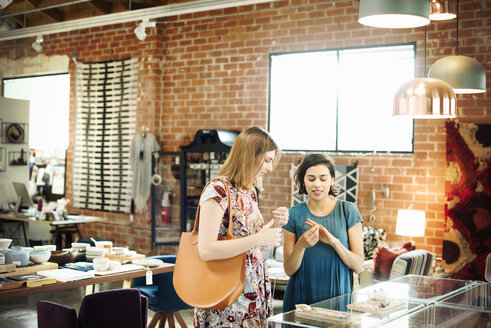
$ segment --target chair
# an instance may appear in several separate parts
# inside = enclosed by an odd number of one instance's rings
[[[79,326],[76,312],[73,308],[55,303],[50,301],[40,300],[37,304],[37,316],[38,328],[69,328],[67,327],[78,328]]]
[[[435,256],[436,255],[426,250],[414,250],[400,255],[394,260],[390,273],[389,280],[410,274],[428,276],[431,272]]]
[[[486,281],[491,283],[491,254],[490,252],[487,256],[486,260],[485,273],[485,277]]]
[[[37,305],[38,323],[38,328],[126,328],[146,328],[148,307],[148,300],[146,296],[140,294],[139,290],[132,288],[122,289],[108,290],[85,296],[82,301],[78,317],[75,310],[69,307],[52,302],[43,300],[38,301]]]
[[[144,295],[148,297],[149,301],[149,309],[156,313],[155,314],[148,327],[151,328],[155,327],[160,320],[160,327],[164,327],[166,319],[167,321],[168,319],[170,327],[174,327],[174,316],[177,320],[182,328],[188,327],[178,311],[192,308],[182,301],[176,293],[173,284],[173,272],[169,272],[167,273],[159,274],[153,276],[153,285],[146,285],[145,277],[141,277],[133,279],[133,287],[138,289]],[[166,263],[175,263],[176,259],[176,255],[163,255],[159,256],[154,256],[149,258],[161,260]]]

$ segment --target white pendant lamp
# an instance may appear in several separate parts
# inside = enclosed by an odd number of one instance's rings
[[[456,96],[450,85],[438,79],[426,78],[416,78],[405,83],[399,88],[395,95],[394,99],[393,116],[410,116],[413,118],[452,118],[456,116]]]
[[[456,18],[456,11],[455,0],[431,0],[430,7],[430,14],[429,18],[433,21],[437,21],[450,20]]]
[[[364,25],[382,28],[410,28],[424,26],[430,23],[429,15],[430,13],[430,4],[429,0],[360,0],[359,13],[359,17],[358,22]]]
[[[456,94],[469,94],[482,93],[486,92],[486,73],[482,65],[476,60],[470,57],[459,55],[458,49],[459,9],[459,1],[457,0],[457,6],[456,49],[456,56],[448,56],[440,59],[431,66],[428,73],[428,77],[442,80],[448,83],[453,89]]]

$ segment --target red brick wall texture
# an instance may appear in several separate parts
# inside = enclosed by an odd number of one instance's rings
[[[417,42],[417,76],[424,76],[424,27],[411,29],[377,29],[363,26],[357,22],[359,1],[336,1],[290,0],[158,19],[157,28],[147,29],[147,38],[140,42],[132,32],[138,22],[112,25],[44,36],[44,55],[71,55],[74,50],[78,50],[78,60],[84,62],[114,60],[137,56],[140,62],[139,76],[138,125],[147,125],[157,137],[163,150],[178,151],[180,146],[189,143],[198,129],[242,129],[255,125],[267,128],[268,108],[269,54],[275,52],[298,51],[412,42]],[[426,212],[426,228],[424,237],[415,238],[418,246],[441,255],[444,218],[446,156],[445,149],[446,138],[443,119],[430,120],[415,120],[414,154],[330,154],[338,164],[359,163],[360,177],[358,206],[366,224],[385,229],[391,242],[402,243],[406,238],[394,236],[397,210],[412,207]],[[103,212],[80,211],[87,214],[107,217],[108,223],[87,224],[82,228],[85,236],[104,237],[149,255],[175,252],[175,247],[151,247],[150,213],[137,214],[132,221],[128,215]],[[491,1],[460,0],[459,54],[475,58],[484,66],[488,77],[488,91],[491,66]],[[290,164],[304,155],[299,153],[285,153],[276,171],[265,179],[265,191],[261,197],[261,210],[266,219],[271,218],[271,211],[278,206],[290,206]],[[456,36],[456,20],[445,22],[433,22],[427,26],[427,67],[443,56],[455,54]],[[485,94],[458,96],[458,121],[463,122],[491,122],[491,100],[489,91]],[[68,70],[72,76],[72,94],[70,106],[70,146],[68,150],[67,185],[67,198],[72,196],[72,164],[74,113],[74,65],[72,61]],[[2,56],[26,57],[38,55],[30,48],[31,40],[4,41],[0,50]],[[376,198],[373,224],[369,222],[369,193],[375,189]],[[388,186],[390,191],[388,198],[383,194],[382,185]]]

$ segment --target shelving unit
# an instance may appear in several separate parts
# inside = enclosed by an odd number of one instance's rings
[[[161,245],[178,245],[181,232],[192,230],[199,198],[203,187],[212,177],[216,176],[219,169],[224,162],[239,131],[229,130],[199,130],[190,144],[181,146],[181,152],[158,152],[157,158],[153,162],[153,172],[159,172],[162,176],[162,183],[158,186],[152,185],[152,244],[156,246]],[[171,190],[173,198],[173,204],[171,208],[171,221],[164,223],[159,221],[162,195],[165,189]],[[177,223],[174,217],[178,210],[179,220]]]

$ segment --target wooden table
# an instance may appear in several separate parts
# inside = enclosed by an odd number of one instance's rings
[[[57,292],[73,288],[86,287],[86,294],[91,294],[93,291],[93,286],[99,284],[117,281],[123,281],[123,288],[127,288],[131,287],[133,278],[142,277],[146,275],[147,269],[143,268],[140,270],[123,272],[99,276],[97,275],[93,278],[67,282],[58,282],[54,284],[50,284],[41,286],[29,287],[22,287],[10,290],[0,291],[0,299],[5,299],[42,293]],[[174,264],[165,263],[158,267],[150,268],[150,269],[154,275],[167,272],[170,272],[174,270]]]
[[[29,246],[25,225],[27,223],[35,223],[48,224],[54,227],[56,236],[55,236],[57,248],[62,249],[63,247],[61,240],[61,235],[65,230],[70,229],[75,229],[79,236],[79,238],[82,238],[78,225],[79,224],[98,222],[102,222],[107,221],[107,219],[98,217],[88,216],[80,216],[66,220],[51,221],[45,220],[34,220],[28,217],[19,217],[14,214],[8,213],[10,214],[0,214],[0,221],[6,221],[15,222],[19,223],[22,229],[23,234],[25,242],[25,246]],[[69,247],[72,245],[67,245],[65,246]]]

